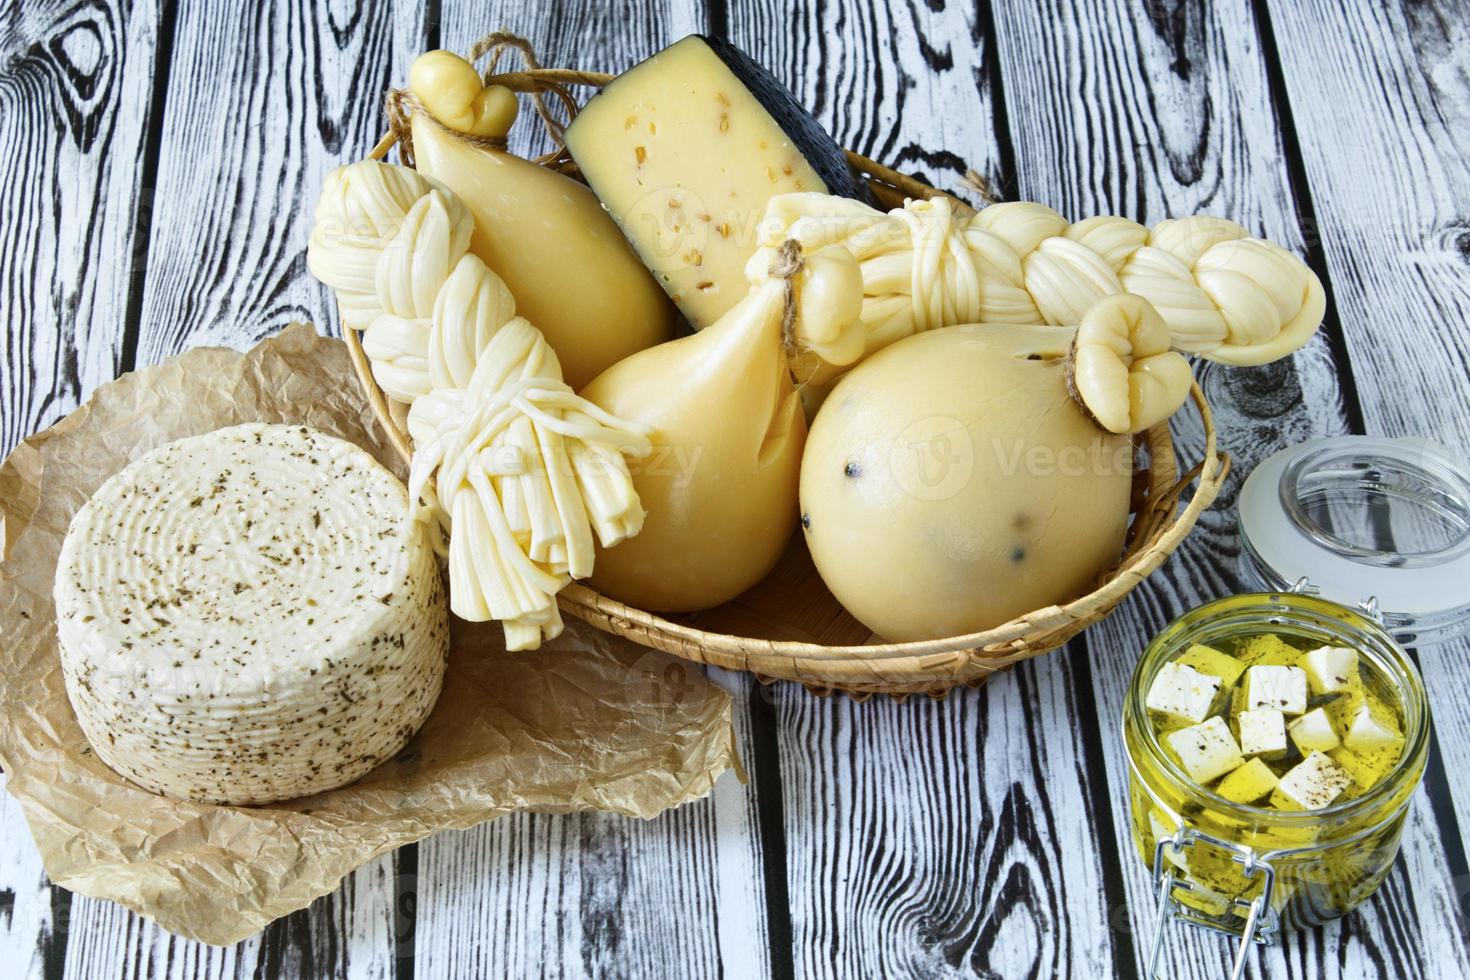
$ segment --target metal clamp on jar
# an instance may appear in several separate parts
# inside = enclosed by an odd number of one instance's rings
[[[1240,936],[1231,978],[1242,976],[1251,945],[1271,942],[1280,931],[1344,916],[1370,897],[1392,868],[1413,793],[1422,781],[1429,744],[1429,709],[1422,679],[1403,645],[1444,641],[1462,633],[1470,616],[1470,475],[1441,448],[1424,441],[1345,437],[1312,441],[1274,455],[1252,472],[1240,494],[1241,564],[1246,580],[1264,590],[1209,602],[1174,621],[1154,639],[1138,662],[1124,706],[1124,737],[1129,763],[1132,832],[1154,875],[1159,911],[1149,961],[1149,976],[1155,976],[1168,924],[1178,920]],[[1145,703],[1159,670],[1197,644],[1217,648],[1263,633],[1306,647],[1331,646],[1355,649],[1364,678],[1391,703],[1402,725],[1403,749],[1395,765],[1367,791],[1319,809],[1293,810],[1234,802],[1194,782],[1162,743]]]

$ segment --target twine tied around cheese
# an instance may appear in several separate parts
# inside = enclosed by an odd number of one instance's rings
[[[798,304],[794,280],[805,265],[800,244],[792,239],[787,239],[772,259],[769,269],[769,278],[784,280],[784,294],[781,329],[782,345],[787,356],[791,357],[797,351],[796,326]]]
[[[526,73],[544,73],[530,41],[512,32],[501,30],[485,35],[473,44],[465,60],[473,65],[489,54],[489,62],[480,74],[483,87],[506,85],[513,91],[529,93],[534,108],[553,144],[552,150],[535,158],[533,162],[546,164],[565,159],[564,132],[579,109],[578,102],[562,84],[549,80],[537,85],[524,85]],[[507,151],[508,142],[505,136],[484,136],[467,133],[446,124],[427,109],[420,98],[408,88],[392,88],[386,93],[384,110],[389,129],[369,155],[375,159],[383,159],[394,144],[399,145],[402,162],[414,166],[412,120],[417,115],[422,115],[454,138],[477,147],[498,151]],[[503,73],[498,71],[502,58],[510,51],[519,52],[527,72]],[[566,114],[566,121],[557,118],[546,99],[547,92],[557,99]]]

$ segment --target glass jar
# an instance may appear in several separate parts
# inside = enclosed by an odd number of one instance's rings
[[[1165,930],[1171,921],[1185,921],[1241,936],[1233,977],[1241,976],[1251,943],[1268,942],[1281,930],[1316,924],[1351,912],[1378,888],[1394,862],[1412,794],[1423,779],[1428,750],[1429,711],[1422,679],[1401,645],[1369,613],[1314,596],[1289,591],[1235,595],[1200,606],[1170,624],[1149,645],[1136,667],[1124,705],[1124,738],[1130,769],[1131,831],[1142,856],[1153,873],[1159,907],[1149,972],[1152,977]],[[1399,762],[1377,785],[1362,795],[1318,810],[1293,812],[1231,802],[1194,783],[1160,743],[1144,703],[1158,670],[1196,643],[1219,648],[1231,640],[1271,632],[1289,641],[1356,648],[1365,680],[1394,699],[1405,741]]]

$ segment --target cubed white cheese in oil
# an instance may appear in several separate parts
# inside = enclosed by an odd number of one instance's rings
[[[1239,746],[1225,721],[1220,716],[1213,716],[1203,723],[1178,730],[1165,736],[1167,742],[1191,778],[1200,785],[1205,785],[1244,763]]]
[[[1308,652],[1303,656],[1302,665],[1307,677],[1312,695],[1322,695],[1348,690],[1358,678],[1358,654],[1355,649],[1339,647],[1321,647]]]
[[[1297,667],[1266,665],[1249,667],[1245,674],[1246,709],[1265,707],[1275,708],[1287,715],[1295,716],[1305,712],[1308,698],[1308,686],[1306,672]]]
[[[1244,711],[1236,716],[1242,755],[1272,760],[1283,757],[1288,749],[1287,734],[1284,715],[1278,708],[1263,707]]]
[[[1210,715],[1222,685],[1220,678],[1199,671],[1187,665],[1171,662],[1164,665],[1156,675],[1146,698],[1146,708],[1170,718],[1198,724]]]
[[[1282,776],[1272,796],[1272,803],[1281,809],[1296,810],[1315,810],[1324,808],[1336,801],[1352,782],[1350,775],[1324,753],[1312,752],[1301,762]]]
[[[1289,732],[1292,740],[1305,756],[1313,751],[1328,752],[1341,744],[1340,739],[1327,712],[1323,708],[1319,707],[1304,714],[1290,723]]]
[[[1358,706],[1342,742],[1347,748],[1355,752],[1370,752],[1399,744],[1403,741],[1392,713],[1387,707],[1373,700],[1369,700]]]

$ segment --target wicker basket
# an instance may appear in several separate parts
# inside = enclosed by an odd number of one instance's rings
[[[575,582],[559,594],[561,610],[598,628],[691,661],[753,672],[762,682],[778,679],[800,682],[819,695],[841,690],[861,699],[876,692],[902,696],[922,692],[938,698],[957,685],[977,686],[995,671],[1055,649],[1106,616],[1177,548],[1218,493],[1229,468],[1229,457],[1218,451],[1212,414],[1200,388],[1193,387],[1192,400],[1202,419],[1205,438],[1204,457],[1181,476],[1167,423],[1153,427],[1135,443],[1148,464],[1136,474],[1126,548],[1118,565],[1100,577],[1094,590],[1060,606],[1046,607],[982,632],[936,640],[883,644],[844,610],[822,583],[798,532],[775,570],[754,588],[719,608],[672,618],[628,606]],[[614,77],[604,73],[538,68],[523,41],[494,34],[476,47],[472,61],[488,50],[495,53],[485,79],[532,96],[537,110],[558,142],[563,125],[549,113],[545,96],[556,98],[571,116],[578,107],[567,86],[601,87]],[[405,426],[406,406],[388,399],[376,384],[355,331],[344,330],[356,373],[394,447],[407,462],[412,450]],[[943,193],[848,150],[848,163],[886,207],[900,207],[906,198],[930,198]],[[527,70],[495,74],[495,64],[505,45],[520,48],[530,66]],[[537,161],[572,176],[581,176],[560,148]],[[371,154],[381,159],[398,138],[390,132]],[[1181,509],[1180,497],[1197,480],[1195,492]],[[396,110],[390,96],[390,119]]]

